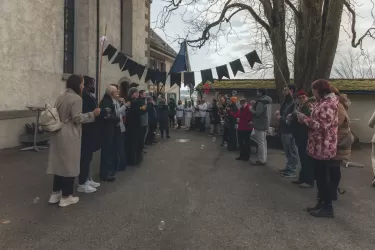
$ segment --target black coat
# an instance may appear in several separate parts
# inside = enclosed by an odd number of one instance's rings
[[[115,106],[112,99],[109,95],[105,94],[101,102],[99,108],[100,106],[101,110],[106,110],[106,109],[110,110],[110,113],[104,117],[99,118],[100,124],[100,134],[102,138],[102,147],[106,147],[110,148],[113,147],[113,140],[115,133],[116,125],[118,124],[119,120],[119,119],[116,114],[115,107]]]
[[[167,105],[159,105],[158,112],[159,126],[161,130],[165,130],[169,128],[169,110]]]
[[[89,152],[94,152],[100,149],[101,145],[100,144],[100,119],[103,119],[107,114],[106,110],[101,110],[101,114],[97,117],[95,122],[91,123],[86,123],[82,124],[82,132],[81,143],[82,150],[86,150]],[[93,112],[98,106],[97,100],[89,93],[83,90],[82,95],[82,103],[83,101],[82,113]]]
[[[157,117],[156,113],[155,106],[152,102],[148,102],[147,105],[148,118],[148,122],[151,124],[152,122],[153,124],[157,123]]]

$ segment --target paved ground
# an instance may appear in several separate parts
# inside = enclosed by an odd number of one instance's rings
[[[269,151],[269,165],[265,167],[253,167],[246,163],[233,161],[237,155],[219,147],[219,137],[215,143],[211,138],[196,133],[174,132],[172,139],[149,148],[146,159],[141,168],[128,170],[120,175],[115,183],[103,184],[96,194],[80,195],[81,201],[76,205],[62,209],[47,203],[48,195],[51,188],[51,178],[45,175],[47,152],[38,153],[9,150],[0,153],[0,249],[164,249],[289,249],[375,249],[375,190],[370,187],[371,176],[369,150],[365,149],[354,153],[354,159],[366,165],[365,169],[350,168],[343,170],[343,179],[342,186],[348,190],[336,204],[336,219],[318,219],[310,217],[303,209],[314,202],[315,190],[302,190],[290,184],[290,180],[281,179],[274,170],[283,166],[284,158],[280,151],[274,150]],[[174,140],[179,138],[187,138],[192,141],[186,143],[178,143]],[[160,231],[157,226],[163,219],[166,224],[165,229]]]

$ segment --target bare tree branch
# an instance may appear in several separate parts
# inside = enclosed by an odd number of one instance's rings
[[[298,10],[293,4],[290,0],[285,0],[285,2],[292,10],[297,18],[300,18],[301,16],[301,12],[299,11]]]

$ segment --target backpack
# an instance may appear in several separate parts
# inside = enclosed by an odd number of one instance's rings
[[[69,95],[68,94],[58,106],[57,104],[57,100],[54,107],[48,104],[45,105],[45,110],[41,112],[39,119],[39,124],[42,128],[43,131],[50,132],[55,132],[59,131],[62,127],[69,119],[63,122],[60,120],[60,116],[58,110],[60,106]]]

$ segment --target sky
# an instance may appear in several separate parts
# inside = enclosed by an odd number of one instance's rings
[[[189,48],[189,54],[191,67],[193,71],[197,71],[222,65],[227,64],[231,61],[240,58],[244,65],[246,61],[243,56],[254,49],[254,31],[250,27],[254,25],[252,20],[246,19],[245,15],[240,12],[232,20],[231,24],[233,31],[229,36],[220,36],[219,41],[220,47],[218,48],[214,45],[206,45],[200,49],[196,50]],[[159,13],[160,13],[166,4],[164,0],[155,0],[152,2],[151,17],[151,27],[171,46],[178,52],[179,48],[179,44],[176,40],[177,37],[185,37],[188,26],[181,20],[182,11],[177,11],[171,18],[163,30],[159,28],[161,24],[157,23]],[[373,25],[375,26],[371,13],[372,5],[370,0],[357,0],[359,6],[356,6],[357,18],[357,22],[356,29],[359,37],[369,28]],[[342,26],[336,60],[337,61],[351,49],[350,43],[351,39],[344,30],[344,26],[349,32],[348,16],[344,14],[342,18]],[[375,40],[366,39],[363,48],[375,53]],[[239,75],[237,78],[257,78],[262,77],[259,75],[250,75]],[[262,75],[263,78],[273,78],[272,70],[270,70],[264,75]],[[187,13],[185,17],[193,16],[197,12],[192,11]],[[196,74],[196,81],[200,81],[200,73]],[[265,55],[263,62],[271,59]],[[251,69],[244,66],[246,71],[251,73]],[[214,69],[213,73],[216,77],[216,72]],[[360,48],[353,51],[360,51]],[[243,23],[248,21],[248,25]],[[193,38],[190,34],[189,39]]]

